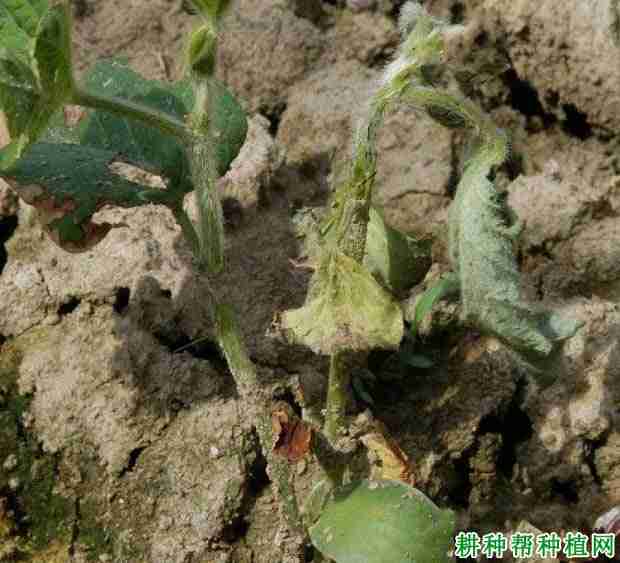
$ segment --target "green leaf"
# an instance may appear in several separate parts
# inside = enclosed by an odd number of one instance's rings
[[[81,144],[118,152],[124,159],[152,172],[166,176],[169,181],[169,190],[188,192],[192,190],[188,161],[184,147],[180,141],[154,127],[126,117],[99,110],[89,110],[86,117],[78,124],[78,137]],[[119,61],[103,61],[97,63],[85,78],[84,87],[89,93],[131,101],[168,114],[181,120],[190,111],[193,100],[189,83],[168,84],[163,82],[146,79]]]
[[[421,280],[430,266],[430,245],[419,241],[387,225],[380,212],[372,206],[370,209],[366,243],[366,253],[364,259],[364,264],[373,275],[384,282],[391,291],[400,292],[409,288]]]
[[[166,202],[166,198],[170,199],[170,194],[163,190],[146,189],[118,175],[111,166],[117,159],[116,152],[77,145],[38,143],[28,149],[18,161],[3,174],[23,200],[37,208],[42,222],[54,241],[67,251],[76,252],[87,250],[99,242],[114,225],[96,224],[91,221],[93,213],[105,206],[134,207],[150,202]]]
[[[215,69],[216,59],[217,36],[214,31],[210,26],[206,25],[200,27],[192,32],[189,38],[186,56],[186,66],[192,72],[205,77],[209,77],[213,75]]]
[[[382,288],[362,265],[337,250],[326,251],[313,278],[306,303],[302,308],[283,313],[281,323],[290,340],[307,346],[317,353],[328,355],[344,350],[369,350],[375,348],[397,349],[403,335],[403,317],[400,307],[386,290]]]
[[[70,101],[73,91],[71,58],[70,18],[68,5],[63,4],[50,8],[44,1],[9,0],[0,5],[0,110],[4,112],[12,142],[0,151],[0,169],[10,167],[26,148],[44,132],[53,114],[65,103]]]
[[[455,522],[453,511],[439,509],[434,503],[418,490],[402,482],[382,480],[366,480],[347,485],[338,489],[315,525],[310,528],[310,535],[313,545],[324,555],[339,563],[447,563],[451,560],[449,554]]]
[[[436,302],[449,295],[454,293],[458,293],[460,287],[458,277],[453,274],[448,274],[441,279],[434,285],[426,290],[416,304],[415,309],[413,325],[411,329],[412,336],[416,336],[418,327],[425,317],[429,313]]]
[[[193,190],[187,152],[179,140],[139,121],[100,110],[88,110],[85,117],[73,128],[66,126],[61,113],[55,116],[45,140],[52,142],[79,143],[88,146],[117,151],[123,159],[154,173],[164,175],[168,180],[169,189],[186,193]],[[194,94],[189,80],[171,83],[146,79],[128,67],[123,61],[100,61],[86,74],[84,86],[87,91],[97,95],[131,101],[159,111],[181,120],[191,112],[194,102]],[[222,175],[227,171],[243,145],[247,132],[247,122],[245,114],[234,97],[221,83],[213,81],[215,111],[213,119],[214,137],[218,141],[214,151],[217,175]]]

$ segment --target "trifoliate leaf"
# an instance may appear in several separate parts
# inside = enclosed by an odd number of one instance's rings
[[[429,244],[417,240],[387,225],[379,211],[371,206],[369,216],[364,264],[373,275],[384,281],[388,288],[395,292],[400,292],[416,284],[423,278],[431,263]]]
[[[92,215],[105,206],[132,207],[143,205],[147,202],[164,202],[171,197],[165,190],[146,189],[142,186],[127,180],[114,171],[113,165],[118,157],[116,152],[77,145],[38,143],[30,147],[17,162],[3,174],[12,185],[23,200],[37,208],[44,227],[56,243],[69,252],[79,252],[87,250],[99,242],[114,225],[96,224],[91,221]]]
[[[461,293],[464,318],[473,322],[480,328],[496,335],[518,351],[543,356],[550,354],[556,342],[572,337],[581,325],[578,321],[560,318],[556,313],[538,310],[534,306],[524,303],[520,298],[519,277],[513,247],[516,229],[506,223],[507,212],[504,202],[486,176],[488,170],[476,165],[476,159],[481,157],[479,152],[472,160],[461,181],[450,213],[451,235],[451,255],[461,283]]]
[[[396,349],[403,337],[403,317],[400,307],[386,290],[382,288],[367,270],[359,263],[336,250],[326,250],[319,267],[314,276],[306,303],[302,308],[285,312],[282,316],[281,325],[291,340],[309,347],[317,353],[330,355],[342,350],[354,350],[359,351],[379,348]]]
[[[451,559],[449,555],[455,523],[455,517],[452,511],[440,509],[420,491],[402,482],[385,480],[365,480],[344,486],[336,490],[332,500],[328,503],[316,524],[310,528],[310,537],[313,544],[320,552],[337,563],[448,563]]]
[[[45,1],[11,0],[0,5],[0,110],[4,112],[12,142],[0,151],[0,169],[10,167],[24,150],[44,132],[51,117],[63,104],[68,102],[72,95],[72,84],[70,22],[67,5],[63,4],[50,8]]]

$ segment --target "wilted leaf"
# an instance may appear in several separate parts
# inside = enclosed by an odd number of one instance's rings
[[[310,450],[310,446],[312,437],[312,428],[307,424],[292,413],[287,409],[278,408],[272,412],[272,429],[274,437],[274,442],[273,449],[274,453],[287,459],[291,462],[296,462],[304,458]]]
[[[414,481],[413,468],[407,455],[398,444],[390,435],[386,427],[381,422],[375,421],[375,431],[367,433],[361,437],[361,440],[368,450],[372,451],[380,462],[380,466],[377,472],[381,479],[401,481],[414,486]]]
[[[310,528],[310,535],[313,545],[324,555],[339,563],[448,563],[455,521],[452,511],[439,509],[434,503],[418,490],[402,482],[381,480],[367,480],[346,485],[337,490],[315,525]]]
[[[486,171],[471,163],[463,177],[450,213],[451,235],[451,253],[461,284],[461,293],[464,317],[473,322],[480,328],[498,336],[516,350],[545,357],[550,354],[556,342],[572,337],[581,325],[577,320],[563,319],[556,313],[538,310],[532,305],[523,302],[520,297],[519,276],[513,251],[514,225],[507,224],[508,210],[492,183],[486,177]]]
[[[19,157],[29,144],[33,143],[45,130],[51,117],[62,105],[70,100],[72,93],[71,45],[68,6],[63,4],[49,8],[46,1],[11,0],[0,5],[0,108],[5,114],[12,142],[0,151],[0,169],[8,167]]]
[[[319,269],[315,273],[306,303],[302,308],[282,313],[281,325],[291,340],[307,346],[317,353],[331,355],[342,350],[361,351],[376,348],[397,349],[403,335],[403,317],[400,307],[386,290],[381,287],[365,268],[354,260],[335,250],[326,251]]]

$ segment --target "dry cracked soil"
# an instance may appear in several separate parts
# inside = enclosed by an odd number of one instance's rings
[[[225,362],[213,340],[204,280],[192,267],[191,254],[171,214],[157,207],[101,211],[99,216],[128,226],[113,230],[100,245],[83,254],[65,254],[44,235],[31,209],[0,185],[0,561],[152,563],[275,563],[287,540],[252,421],[247,419]],[[426,0],[432,13],[464,25],[459,51],[465,65],[480,71],[460,84],[510,135],[513,154],[496,179],[526,227],[517,248],[525,293],[532,302],[553,304],[585,323],[553,359],[554,383],[542,388],[498,341],[458,327],[455,305],[439,307],[423,332],[438,364],[432,370],[403,369],[394,353],[372,352],[367,365],[377,380],[372,414],[384,422],[414,464],[416,484],[439,504],[458,511],[460,526],[482,532],[532,526],[542,531],[590,530],[597,516],[620,503],[620,12],[619,0]],[[248,111],[251,126],[244,150],[219,186],[225,199],[228,268],[221,281],[224,297],[236,307],[251,355],[264,385],[299,411],[320,412],[325,396],[327,361],[270,336],[274,314],[303,303],[310,273],[296,265],[302,251],[293,220],[296,209],[326,204],[332,178],[342,168],[363,103],[397,46],[397,0],[290,2],[283,0],[236,0],[220,41],[218,71]],[[377,199],[391,225],[433,239],[434,272],[447,269],[444,236],[448,209],[463,162],[464,138],[404,108],[389,115],[381,133]],[[180,0],[75,0],[75,50],[81,72],[101,57],[122,56],[146,77],[170,80],[179,76],[178,59],[192,21]],[[303,499],[317,475],[316,461],[308,459],[295,467],[297,494]],[[404,296],[405,307],[424,285]]]

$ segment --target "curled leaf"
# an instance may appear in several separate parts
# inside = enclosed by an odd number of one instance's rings
[[[434,285],[425,291],[415,305],[415,310],[413,324],[411,331],[412,336],[416,336],[418,327],[425,317],[432,309],[435,303],[444,297],[453,293],[458,293],[460,286],[458,277],[453,274],[447,274]]]
[[[382,288],[367,270],[360,264],[337,250],[326,250],[314,276],[306,303],[302,308],[283,313],[280,324],[292,341],[308,346],[316,353],[330,355],[342,350],[363,351],[378,348],[397,349],[403,335],[403,316],[400,307],[386,290]]]
[[[515,225],[508,224],[505,205],[492,183],[487,179],[485,171],[475,166],[475,157],[464,175],[450,213],[450,219],[456,227],[452,233],[452,255],[456,260],[455,266],[461,282],[461,293],[464,318],[474,323],[482,329],[496,335],[516,350],[538,356],[546,356],[551,353],[556,343],[574,335],[581,325],[579,321],[560,317],[557,313],[540,310],[522,301],[520,294],[519,276],[513,250],[513,242],[516,232]]]
[[[291,462],[296,462],[302,459],[309,453],[312,436],[312,428],[293,413],[290,408],[276,408],[272,413],[272,429],[274,437],[274,441],[273,450],[275,454],[286,458]]]

